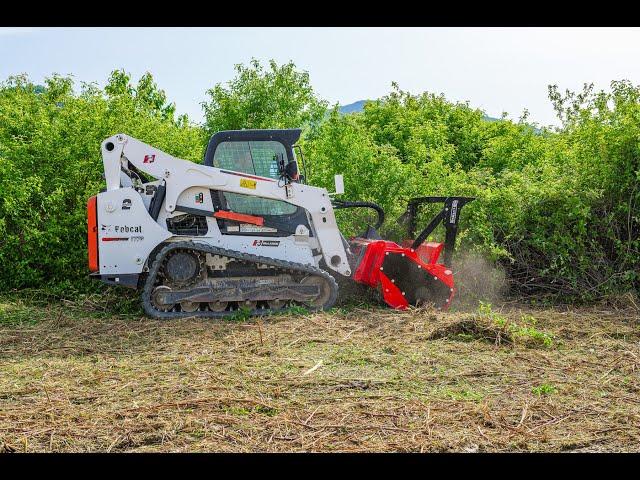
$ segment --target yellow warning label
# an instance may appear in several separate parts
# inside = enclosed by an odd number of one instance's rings
[[[244,188],[252,189],[256,189],[257,182],[254,180],[247,179],[245,178],[241,178],[240,181],[240,186]]]

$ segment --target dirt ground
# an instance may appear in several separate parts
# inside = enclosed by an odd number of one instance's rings
[[[486,306],[466,312],[441,313],[428,310],[397,312],[375,307],[352,307],[319,314],[284,315],[270,318],[220,322],[192,319],[162,322],[134,315],[110,316],[87,307],[57,303],[46,307],[0,298],[0,450],[21,452],[48,451],[100,452],[183,451],[271,452],[312,451],[477,452],[492,451],[640,451],[640,313],[634,309],[536,309],[519,305]]]

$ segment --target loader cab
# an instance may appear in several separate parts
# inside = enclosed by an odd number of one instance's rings
[[[290,171],[296,167],[297,161],[294,151],[294,146],[301,134],[301,129],[274,129],[252,130],[234,130],[218,132],[211,137],[205,155],[204,164],[224,170],[271,178],[280,181],[282,166]],[[309,226],[304,209],[283,201],[261,198],[253,196],[227,192],[212,191],[212,198],[214,205],[240,213],[265,217],[282,226],[277,232],[270,232],[272,236],[281,236],[293,233],[297,225]],[[224,230],[223,224],[222,233],[237,234],[243,233]],[[297,181],[305,182],[302,175]]]

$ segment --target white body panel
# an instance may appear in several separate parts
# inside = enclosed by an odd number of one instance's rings
[[[160,243],[172,236],[171,232],[160,227],[150,216],[140,194],[130,187],[100,193],[97,198],[98,236],[100,274],[121,274],[140,273],[151,251]]]
[[[107,191],[98,195],[98,207],[100,266],[100,274],[122,274],[143,272],[148,254],[161,242],[188,239],[224,248],[296,262],[316,265],[323,256],[328,267],[346,276],[351,274],[346,254],[335,218],[329,195],[326,189],[295,183],[290,184],[288,190],[276,180],[209,167],[173,157],[136,139],[120,134],[106,139],[102,145],[102,151]],[[187,237],[170,233],[166,227],[166,219],[180,213],[175,206],[214,210],[209,193],[211,189],[285,201],[305,209],[308,213],[313,231],[311,236],[305,227],[298,228],[295,235],[276,238],[262,235],[222,235],[214,218],[207,217],[208,232],[203,236]],[[126,183],[127,176],[121,174],[121,167],[126,166],[127,160],[140,170],[156,178],[165,180],[166,190],[165,202],[156,221],[147,213],[151,196],[138,192]],[[115,226],[128,240],[104,240],[116,237]],[[110,225],[113,229],[110,234],[102,231],[101,224]],[[132,200],[129,209],[122,207],[126,199]],[[198,203],[194,200],[201,191],[203,201]],[[321,249],[321,255],[313,256],[312,249]],[[268,246],[274,241],[279,241],[278,246]]]

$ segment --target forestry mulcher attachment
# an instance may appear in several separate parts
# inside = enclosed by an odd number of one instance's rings
[[[302,131],[294,129],[221,131],[210,138],[203,165],[176,158],[122,133],[106,139],[101,145],[107,189],[88,200],[88,250],[90,275],[107,283],[141,289],[145,313],[162,319],[191,316],[224,317],[243,307],[255,316],[299,305],[315,310],[331,308],[338,296],[337,278],[345,278],[378,289],[386,303],[395,309],[429,303],[447,309],[455,292],[451,261],[460,210],[472,197],[428,197],[411,200],[404,216],[410,237],[415,236],[417,208],[426,202],[443,202],[443,209],[415,239],[400,244],[381,239],[377,231],[384,220],[384,211],[374,203],[333,200],[330,196],[343,193],[342,176],[336,176],[336,194],[306,184],[305,176],[299,173],[295,144]],[[333,209],[365,207],[378,211],[378,224],[348,242],[339,232]],[[442,222],[447,232],[445,243],[425,243],[427,236]]]

